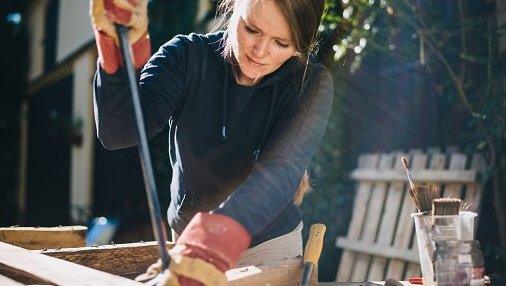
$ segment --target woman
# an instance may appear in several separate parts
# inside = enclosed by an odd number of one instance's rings
[[[282,259],[301,255],[301,214],[293,198],[300,197],[308,179],[305,171],[321,140],[331,107],[332,95],[332,79],[326,68],[312,61],[310,56],[315,44],[320,19],[323,9],[323,0],[224,0],[221,5],[226,30],[204,35],[193,34],[175,37],[165,44],[152,56],[147,31],[146,0],[91,0],[91,17],[99,53],[98,68],[94,82],[95,112],[98,137],[106,148],[113,149],[129,147],[138,144],[133,113],[113,23],[119,23],[130,27],[130,39],[135,67],[141,70],[139,88],[148,136],[154,136],[169,120],[170,132],[170,156],[173,172],[171,184],[171,201],[168,211],[169,224],[179,237],[171,257],[195,258],[212,265],[222,273],[238,264],[256,264],[267,260]],[[205,279],[173,265],[170,270],[183,286]],[[263,249],[263,258],[255,256],[259,249]]]

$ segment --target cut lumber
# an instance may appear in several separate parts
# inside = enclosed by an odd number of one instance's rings
[[[299,258],[287,259],[257,266],[250,266],[232,269],[226,272],[229,286],[247,286],[270,285],[291,286],[300,284],[302,273],[302,257],[297,257]],[[317,281],[314,281],[313,285],[317,284]]]
[[[20,286],[25,284],[20,283],[5,276],[1,275],[0,276],[0,285],[7,286]]]
[[[5,275],[7,280],[14,283],[35,284],[78,285],[142,285],[142,284],[120,276],[133,277],[145,271],[148,266],[156,261],[158,257],[156,242],[133,243],[95,247],[72,248],[55,250],[28,250],[5,243],[0,242],[0,275]],[[232,269],[226,272],[229,285],[235,286],[240,285],[244,286],[267,285],[297,285],[301,279],[302,271],[302,257],[272,262],[257,266],[250,266]],[[168,243],[168,249],[172,247],[174,243]],[[312,286],[317,284],[317,279],[314,279]],[[21,285],[19,284],[8,284],[4,285]]]
[[[35,276],[43,280],[59,285],[94,285],[98,286],[103,285],[142,285],[142,284],[129,279],[107,273],[80,265],[37,253],[12,245],[6,243],[0,242],[0,269],[10,268],[16,270],[18,275],[22,276],[27,273],[31,277]]]
[[[87,227],[83,226],[61,226],[57,227],[4,227],[0,228],[0,241],[27,249],[39,249],[79,247],[85,246],[85,238],[87,230]]]
[[[99,270],[112,274],[118,275],[129,278],[133,278],[138,275],[145,272],[150,265],[156,262],[159,257],[159,252],[157,242],[152,241],[150,242],[144,242],[123,244],[107,245],[95,247],[67,248],[56,250],[48,250],[44,251],[38,250],[34,250],[33,252],[39,253]],[[174,246],[174,243],[168,241],[167,248],[170,249]]]
[[[158,247],[156,241],[149,242],[109,245],[94,247],[70,248],[57,250],[35,251],[31,252],[39,253],[82,265],[113,274],[129,278],[133,278],[138,275],[145,272],[149,265],[157,261],[158,257]],[[263,285],[267,284],[276,285],[296,285],[301,276],[302,266],[302,262],[301,258],[294,258],[270,263],[258,266],[251,266],[232,269],[226,273],[229,282],[228,285]],[[174,245],[174,243],[168,242],[167,246],[170,250]]]

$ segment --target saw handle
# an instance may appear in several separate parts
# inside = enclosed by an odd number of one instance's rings
[[[309,262],[317,266],[317,263],[321,254],[323,245],[323,240],[326,229],[326,226],[323,224],[317,223],[319,224],[313,224],[310,229],[309,237],[305,247],[304,254],[304,263]]]

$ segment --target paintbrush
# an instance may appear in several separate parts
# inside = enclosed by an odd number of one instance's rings
[[[422,213],[427,214],[431,214],[434,199],[439,199],[440,194],[438,185],[432,184],[426,184],[424,185],[416,185],[414,189],[411,189],[412,195],[414,199],[415,204],[418,210]]]
[[[461,235],[460,230],[460,220],[458,216],[460,209],[462,205],[462,200],[457,198],[440,198],[434,200],[432,208],[433,225],[433,229],[432,231],[434,240],[441,240],[460,239]]]
[[[409,169],[408,163],[406,158],[402,156],[401,161],[405,169],[407,177],[409,182],[410,188],[409,194],[418,211],[424,214],[430,214],[432,207],[433,200],[439,198],[439,186],[431,184],[419,185],[415,184],[413,178]]]
[[[460,210],[463,206],[462,200],[457,198],[439,198],[433,200],[432,209],[432,215],[458,215]]]

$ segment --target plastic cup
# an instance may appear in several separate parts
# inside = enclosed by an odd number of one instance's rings
[[[468,211],[463,211],[458,215],[460,215],[461,223],[461,235],[460,239],[465,241],[470,240],[474,240],[474,238],[475,218],[477,217],[477,213]]]
[[[458,216],[438,216],[424,215],[421,213],[412,213],[411,216],[414,220],[415,226],[420,264],[423,278],[424,280],[424,285],[436,285],[434,278],[433,258],[435,249],[435,240],[473,240],[474,234],[474,220],[477,214],[473,212],[460,212]]]
[[[413,217],[415,225],[415,230],[417,239],[418,251],[420,263],[422,274],[424,281],[424,285],[435,285],[434,280],[434,274],[432,262],[432,259],[435,248],[432,238],[432,216],[426,215],[421,214],[423,213],[412,213],[411,216]]]

